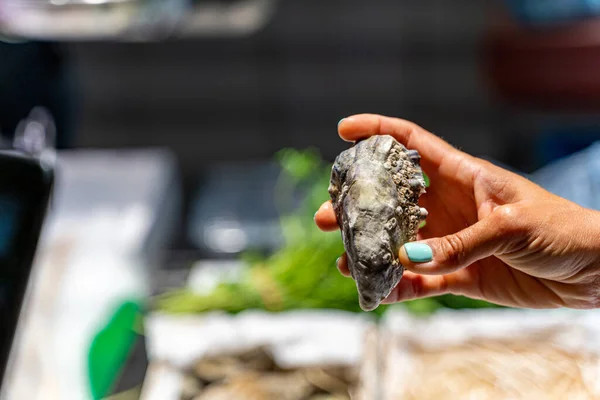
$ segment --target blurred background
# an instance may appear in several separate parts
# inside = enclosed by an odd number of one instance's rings
[[[326,196],[330,162],[346,146],[335,133],[338,120],[354,113],[370,112],[401,117],[415,122],[467,152],[491,160],[532,178],[555,192],[591,208],[600,208],[600,154],[595,143],[600,137],[600,6],[594,1],[460,0],[382,1],[330,0],[0,0],[0,130],[5,144],[34,117],[31,110],[42,108],[52,115],[59,157],[55,198],[40,251],[19,357],[12,380],[16,398],[79,398],[91,388],[95,396],[138,386],[146,372],[147,354],[131,360],[129,349],[148,348],[137,333],[108,344],[97,338],[119,320],[127,330],[136,313],[159,309],[184,314],[220,310],[236,313],[251,308],[275,311],[334,308],[358,313],[355,288],[335,275],[334,262],[342,249],[338,235],[315,232],[311,216]],[[411,312],[427,314],[441,308],[490,307],[486,304],[447,297],[406,306]],[[114,359],[97,361],[93,354],[117,353]],[[240,272],[239,263],[253,267],[248,277]],[[38,386],[21,378],[38,376]]]

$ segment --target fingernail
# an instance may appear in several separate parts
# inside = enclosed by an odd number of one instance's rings
[[[337,258],[335,264],[337,269],[338,268],[339,270],[339,262],[341,257],[339,257]]]
[[[341,123],[345,118],[342,118],[338,123],[338,128]]]
[[[433,257],[432,253],[432,249],[428,245],[421,243],[406,243],[404,246],[406,253],[411,262],[420,263],[427,262],[431,261]]]

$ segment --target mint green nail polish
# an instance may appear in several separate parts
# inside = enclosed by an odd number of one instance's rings
[[[409,259],[413,262],[419,263],[431,261],[433,257],[432,250],[428,245],[421,243],[406,243],[404,246]]]
[[[341,123],[345,118],[342,118],[338,123],[338,128]]]

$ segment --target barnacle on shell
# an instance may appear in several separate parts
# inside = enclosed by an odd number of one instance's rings
[[[389,135],[377,135],[360,141],[338,155],[333,165],[329,190],[333,208],[337,218],[347,256],[349,270],[356,283],[359,295],[359,304],[364,311],[374,310],[399,282],[404,270],[398,259],[398,251],[404,243],[415,240],[419,225],[427,216],[427,210],[418,206],[418,199],[425,191],[425,183],[420,166],[420,157],[417,151],[409,150]]]

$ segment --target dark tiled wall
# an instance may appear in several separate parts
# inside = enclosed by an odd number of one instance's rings
[[[250,37],[234,39],[199,39],[155,44],[81,44],[69,46],[75,58],[81,90],[79,144],[99,146],[169,145],[179,154],[186,169],[193,170],[211,161],[265,158],[283,146],[317,146],[327,157],[333,157],[344,145],[336,136],[336,124],[341,117],[358,112],[376,112],[412,119],[472,153],[505,159],[508,142],[500,137],[498,120],[479,71],[478,41],[486,23],[486,2],[479,0],[384,0],[369,2],[354,0],[282,0],[273,19],[264,30]]]

